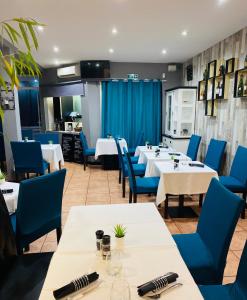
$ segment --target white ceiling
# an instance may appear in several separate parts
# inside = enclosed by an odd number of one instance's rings
[[[54,66],[56,60],[63,64],[89,59],[108,59],[112,61],[127,62],[183,62],[200,52],[244,27],[247,26],[247,0],[242,0],[1,0],[0,20],[5,20],[14,17],[32,17],[48,25],[43,32],[39,33],[40,49],[36,56],[39,63],[43,66]],[[115,37],[111,32],[113,27],[117,28],[119,32]],[[53,48],[56,44],[60,48],[59,53],[54,53]],[[188,30],[187,38],[181,35],[182,30]],[[113,48],[115,53],[109,54],[109,48]],[[167,54],[161,54],[162,49],[167,49]]]

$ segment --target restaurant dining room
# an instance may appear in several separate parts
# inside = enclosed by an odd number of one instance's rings
[[[82,1],[74,0],[0,0],[0,300],[127,300],[150,299],[185,300],[247,300],[247,0],[86,0]]]

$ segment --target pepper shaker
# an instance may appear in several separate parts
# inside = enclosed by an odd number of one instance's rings
[[[110,259],[111,253],[110,238],[112,238],[108,235],[104,235],[102,239],[102,256],[104,260],[108,259],[109,257]]]
[[[101,230],[97,230],[95,234],[96,234],[96,243],[97,251],[100,251],[102,246],[102,238],[104,234],[104,231]]]

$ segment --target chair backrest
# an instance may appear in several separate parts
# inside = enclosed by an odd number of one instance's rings
[[[219,173],[221,166],[223,158],[226,145],[227,144],[226,141],[217,140],[215,139],[211,139],[208,148],[204,162],[205,164]]]
[[[139,146],[143,146],[145,142],[144,139],[144,132],[142,131],[140,131],[137,136],[135,147]]]
[[[34,139],[33,138],[33,130],[31,129],[24,129],[20,130],[22,131],[22,139],[24,140],[26,137],[30,140]]]
[[[42,144],[49,144],[49,141],[52,141],[54,145],[55,144],[59,144],[59,134],[57,133],[36,133],[38,134],[34,134],[33,136],[35,140],[35,141],[39,141]]]
[[[239,145],[233,161],[230,173],[230,176],[232,176],[236,178],[240,181],[245,185],[247,186],[247,148],[240,146]]]
[[[201,139],[201,136],[195,135],[193,134],[190,139],[187,151],[187,156],[191,158],[192,161],[196,161],[197,160],[197,156],[200,143]]]
[[[40,142],[18,142],[12,141],[11,144],[14,162],[16,168],[42,168],[43,164],[43,159]]]
[[[80,139],[83,149],[83,150],[87,150],[88,149],[88,145],[87,142],[86,137],[82,131],[80,133]]]
[[[214,265],[219,275],[218,281],[222,281],[224,269],[226,263],[226,259],[231,240],[239,217],[245,201],[224,187],[217,179],[213,178],[209,186],[198,222],[197,231],[207,247],[214,261]]]
[[[55,172],[23,181],[20,183],[18,201],[16,215],[16,239],[18,243],[18,247],[22,248],[33,241],[52,230],[61,226],[61,213],[63,192],[66,169],[63,169]]]
[[[133,193],[136,193],[136,181],[133,168],[131,161],[130,155],[125,147],[124,146],[123,150],[126,157],[127,167],[129,180],[129,184],[131,189]]]
[[[119,142],[119,140],[116,136],[114,139],[116,144],[118,154],[119,168],[119,169],[124,170],[124,165],[123,156]]]
[[[242,297],[241,299],[247,299],[247,242],[246,240],[245,244],[241,257],[238,269],[236,280],[235,284],[234,282],[235,288],[237,287]]]
[[[15,237],[11,223],[8,210],[3,196],[1,192],[0,193],[0,271],[1,269],[0,276],[0,283],[6,274],[8,269],[9,258],[13,257],[13,256],[17,255],[15,240]]]

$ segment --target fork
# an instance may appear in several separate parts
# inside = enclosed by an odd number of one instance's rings
[[[184,284],[180,283],[175,283],[177,284],[174,284],[168,287],[164,290],[161,292],[160,293],[148,296],[146,296],[147,298],[152,299],[159,299],[163,293],[167,292],[167,291],[176,287],[182,286]]]

